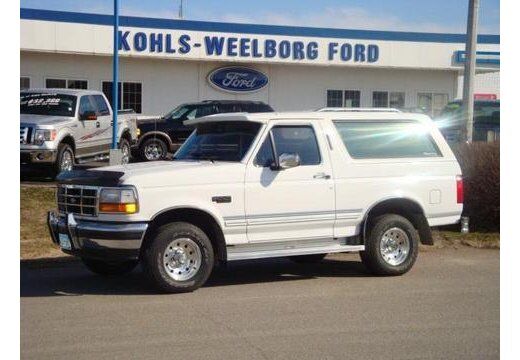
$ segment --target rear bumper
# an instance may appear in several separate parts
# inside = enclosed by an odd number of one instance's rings
[[[57,154],[57,150],[20,150],[20,164],[53,164],[56,160]]]
[[[70,240],[71,249],[61,249],[66,253],[80,257],[91,258],[103,260],[133,260],[138,259],[143,238],[149,223],[142,222],[134,223],[118,223],[80,220],[75,218],[73,214],[61,215],[49,211],[47,221],[52,240],[55,244],[60,245],[59,239],[61,234],[67,235]]]

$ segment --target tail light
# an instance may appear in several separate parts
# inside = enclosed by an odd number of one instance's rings
[[[457,202],[458,204],[462,204],[464,200],[464,192],[463,177],[460,175],[459,174],[456,178],[456,184]]]

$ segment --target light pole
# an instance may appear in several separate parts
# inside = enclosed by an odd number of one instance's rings
[[[113,36],[113,70],[112,93],[112,109],[113,113],[112,122],[112,144],[110,152],[110,160],[109,158],[110,165],[121,164],[122,155],[121,152],[118,148],[118,106],[118,97],[119,93],[118,84],[119,62],[118,54],[119,50],[119,37],[118,33],[119,21],[119,0],[114,0],[114,13]]]
[[[462,128],[461,140],[471,143],[473,138],[473,125],[474,103],[474,85],[476,62],[477,30],[479,4],[479,0],[469,0],[467,27],[465,55],[463,97],[463,109],[465,124]]]

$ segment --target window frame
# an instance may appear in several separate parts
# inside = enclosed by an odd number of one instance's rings
[[[23,79],[27,79],[29,83],[29,86],[26,88],[24,88],[20,87],[20,90],[26,90],[31,89],[32,78],[30,76],[20,75],[20,82]]]
[[[141,88],[140,96],[141,100],[140,103],[141,111],[139,112],[136,111],[137,114],[143,114],[143,102],[144,86],[144,82],[140,80],[126,80],[124,81],[118,81],[119,84],[121,84],[121,91],[119,92],[118,103],[119,109],[114,109],[112,109],[116,111],[120,110],[125,109],[124,104],[125,100],[124,96],[125,90],[125,84],[140,84]],[[112,103],[109,101],[112,95],[111,91],[110,97],[104,93],[103,88],[104,83],[112,83],[112,80],[101,80],[101,85],[100,90],[106,97],[109,104],[113,108]]]
[[[47,81],[50,80],[65,81],[65,87],[59,89],[77,89],[88,90],[89,88],[89,83],[88,79],[80,78],[72,78],[55,76],[51,76],[49,77],[44,77],[44,88],[46,89],[50,89],[53,87],[47,87]],[[81,88],[69,88],[69,82],[71,82],[72,81],[77,81],[86,82],[87,87],[85,89]]]
[[[353,108],[351,109],[360,108],[361,106],[362,97],[362,93],[361,89],[346,89],[344,90],[343,91],[343,107],[346,108]],[[347,107],[346,104],[347,99],[346,94],[348,92],[357,92],[359,95],[359,102],[358,106],[354,107]]]
[[[340,89],[331,89],[327,88],[325,92],[325,106],[328,107],[336,107],[338,106],[335,106],[329,105],[329,100],[328,102],[329,96],[329,91],[337,91],[341,93],[341,104],[339,107],[343,107],[344,103],[344,90]]]
[[[415,94],[416,108],[420,108],[419,99],[419,95],[430,95],[431,97],[431,102],[430,111],[428,112],[424,112],[424,114],[429,116],[433,118],[438,115],[439,115],[446,106],[448,104],[454,100],[450,100],[450,93],[448,92],[444,92],[437,90],[417,90]],[[446,96],[446,102],[439,111],[440,112],[436,115],[434,115],[434,99],[435,95],[439,95]]]
[[[401,124],[405,123],[414,124],[423,124],[419,121],[411,119],[368,119],[364,120],[350,119],[332,119],[331,121],[337,134],[339,140],[345,151],[344,154],[353,161],[358,162],[375,162],[386,161],[393,162],[403,160],[415,160],[419,159],[424,160],[436,160],[444,158],[445,156],[439,145],[431,132],[427,132],[426,136],[436,150],[437,156],[417,156],[381,157],[377,156],[363,157],[356,157],[352,155],[347,146],[346,141],[344,141],[339,130],[336,125],[338,123],[372,123],[370,124],[378,123],[394,123]]]
[[[270,127],[267,128],[267,132],[259,141],[257,146],[254,150],[252,157],[252,163],[254,167],[261,168],[270,168],[270,166],[262,166],[257,164],[256,160],[259,153],[265,141],[269,138],[271,142],[271,148],[273,152],[275,163],[276,163],[279,156],[277,152],[276,145],[272,131],[274,128],[283,127],[306,127],[311,129],[314,135],[318,152],[319,162],[315,164],[307,164],[305,165],[301,164],[298,166],[319,166],[323,165],[323,156],[321,152],[320,143],[314,124],[310,123],[298,123],[294,124],[282,123],[277,123],[279,124],[274,124]]]

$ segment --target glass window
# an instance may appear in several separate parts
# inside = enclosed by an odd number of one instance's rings
[[[204,123],[197,125],[195,131],[181,147],[175,155],[174,160],[204,160],[240,162],[247,152],[261,127],[261,123],[249,122],[237,122],[227,121],[225,122],[218,122]]]
[[[82,96],[80,100],[79,109],[79,114],[80,116],[84,114],[86,112],[96,112],[96,109],[93,103],[92,102],[91,96]]]
[[[46,79],[45,82],[45,87],[48,88],[66,88],[66,80],[64,79]]]
[[[67,116],[71,117],[75,115],[77,97],[76,96],[60,94],[38,93],[20,93],[20,113],[23,114],[48,115],[55,116]]]
[[[390,95],[389,103],[389,107],[392,108],[401,109],[405,107],[405,93],[403,92],[391,92]]]
[[[142,113],[142,84],[135,82],[123,82],[123,109],[133,109],[137,113]]]
[[[365,121],[361,122],[349,121],[335,121],[334,123],[351,157],[358,159],[377,158],[436,157],[441,155],[426,126],[420,123],[411,121],[398,121],[394,122],[374,121]]]
[[[273,149],[271,139],[272,138],[268,135],[264,141],[261,147],[258,152],[254,162],[254,164],[263,167],[269,167],[275,162],[274,157]]]
[[[388,92],[382,91],[374,91],[373,93],[373,97],[372,101],[373,107],[380,108],[388,107]]]
[[[275,144],[276,150],[278,156],[284,153],[298,154],[302,165],[318,165],[321,161],[317,140],[314,131],[311,126],[277,126],[272,128],[272,132]]]
[[[95,102],[97,109],[97,115],[100,116],[109,115],[110,113],[108,106],[103,96],[99,95],[94,95],[93,98]]]
[[[28,77],[20,77],[20,88],[21,90],[30,88],[30,78]]]
[[[418,106],[424,113],[433,117],[440,115],[442,111],[448,102],[448,95],[440,93],[418,93]]]
[[[360,91],[352,90],[346,90],[345,93],[345,101],[344,106],[347,107],[360,107]]]
[[[88,89],[88,82],[85,80],[67,80],[67,88],[72,89]]]
[[[343,91],[339,90],[327,90],[327,107],[343,107]]]

